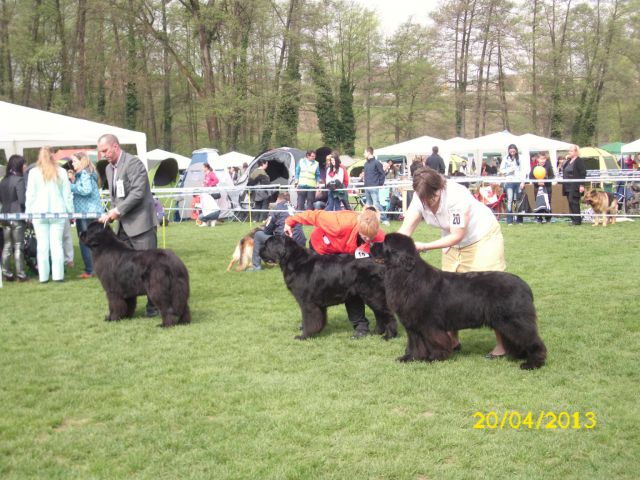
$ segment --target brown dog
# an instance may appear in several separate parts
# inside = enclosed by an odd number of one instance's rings
[[[246,235],[241,238],[236,247],[233,253],[232,258],[226,270],[226,271],[230,271],[233,266],[237,262],[236,271],[241,271],[245,270],[252,265],[252,259],[254,244],[254,238],[256,231],[261,230],[261,228],[255,228]]]
[[[608,192],[599,191],[592,189],[585,192],[584,197],[584,202],[592,207],[594,214],[594,222],[593,226],[597,226],[600,222],[601,218],[602,225],[605,226],[609,223],[616,223],[615,215],[617,214],[618,208],[616,196]]]

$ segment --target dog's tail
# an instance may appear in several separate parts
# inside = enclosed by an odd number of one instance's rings
[[[242,239],[236,246],[234,251],[232,255],[232,258],[226,270],[226,271],[230,271],[234,264],[240,260],[241,256],[241,252],[243,241]]]

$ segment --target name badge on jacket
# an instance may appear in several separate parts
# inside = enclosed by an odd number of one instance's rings
[[[125,196],[125,192],[123,180],[120,180],[120,179],[116,181],[116,197],[120,198],[124,198]]]

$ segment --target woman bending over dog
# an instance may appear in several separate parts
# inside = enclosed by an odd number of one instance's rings
[[[369,256],[371,243],[384,241],[384,232],[379,228],[380,214],[374,207],[366,207],[362,212],[358,213],[351,210],[332,212],[321,210],[308,210],[289,217],[285,221],[284,233],[291,237],[293,233],[293,228],[298,224],[314,226],[309,242],[312,249],[319,254],[350,254],[360,258]],[[360,297],[354,297],[345,302],[347,313],[355,331],[352,338],[356,339],[369,335],[369,322],[365,316],[365,303]]]
[[[494,271],[504,271],[506,267],[504,256],[504,243],[500,226],[491,210],[473,197],[467,188],[451,180],[446,179],[436,171],[428,167],[420,167],[413,177],[413,187],[415,194],[405,215],[405,219],[398,233],[411,236],[422,219],[428,224],[441,230],[441,238],[430,242],[415,242],[417,250],[423,252],[436,249],[442,249],[442,270],[450,272]],[[504,356],[506,352],[498,333],[496,333],[496,346],[485,358],[492,359]],[[457,332],[450,332],[456,350],[460,348]]]

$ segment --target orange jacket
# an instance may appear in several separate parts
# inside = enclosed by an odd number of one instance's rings
[[[345,210],[334,212],[329,212],[322,210],[308,210],[286,218],[286,224],[292,227],[299,224],[315,226],[310,236],[310,242],[314,250],[320,254],[354,254],[358,246],[358,230],[357,223],[358,213],[350,210]],[[380,228],[372,241],[379,242],[384,241],[384,233]],[[370,243],[359,246],[362,251],[369,253]]]

